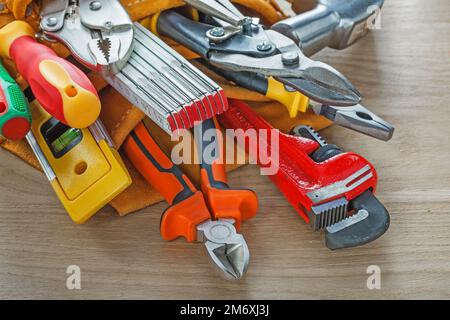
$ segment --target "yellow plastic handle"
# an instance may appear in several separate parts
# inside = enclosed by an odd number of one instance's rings
[[[28,36],[35,37],[35,32],[31,26],[27,23],[23,21],[13,21],[0,29],[0,57],[10,59],[10,48],[13,42],[17,39],[22,36]]]
[[[304,113],[308,109],[309,103],[309,98],[300,93],[301,92],[287,90],[284,84],[276,80],[272,77],[268,77],[268,87],[266,95],[267,97],[280,102],[285,105],[291,118],[295,118],[298,114],[299,111]]]
[[[93,123],[99,116],[101,109],[101,105],[98,97],[90,91],[85,89],[76,83],[70,76],[66,69],[55,61],[51,60],[43,60],[39,65],[40,74],[61,94],[64,116],[68,125],[75,128],[83,128]]]

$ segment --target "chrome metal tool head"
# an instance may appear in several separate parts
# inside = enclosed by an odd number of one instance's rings
[[[330,47],[336,49],[343,49],[351,45],[367,34],[371,27],[373,27],[385,0],[317,0],[317,5],[314,9],[276,23],[270,28],[287,36],[295,41],[301,47],[305,54],[309,56],[317,52],[326,47]]]
[[[325,242],[327,247],[333,250],[358,246],[368,243],[377,239],[383,235],[388,229],[390,225],[390,216],[387,210],[371,191],[369,189],[351,201],[350,204],[353,208],[355,212],[353,215],[330,226],[325,229]]]
[[[99,71],[109,74],[114,74],[120,71],[126,63],[133,49],[134,33],[132,21],[119,1],[97,0],[67,0],[63,1],[57,0],[43,0],[41,14],[41,28],[47,39],[60,41],[66,45],[74,56],[78,60],[92,70]]]
[[[315,113],[323,116],[337,124],[342,126],[382,140],[387,141],[392,138],[395,128],[389,123],[366,108],[360,104],[347,107],[339,107],[321,104],[310,100],[310,105]]]
[[[208,253],[214,263],[223,273],[227,278],[236,279],[242,278],[247,269],[250,257],[248,246],[243,236],[236,231],[233,219],[220,219],[218,220],[209,220],[197,226],[198,234],[198,241],[203,241],[206,247]]]
[[[230,1],[226,0],[185,0],[186,3],[196,8],[200,11],[206,14],[216,17],[229,23],[235,26],[241,26],[249,22],[247,19]]]
[[[209,59],[212,64],[225,69],[238,72],[247,71],[274,77],[281,82],[302,93],[313,100],[326,104],[345,106],[357,104],[361,101],[361,94],[344,75],[329,65],[306,57],[294,41],[275,31],[269,30],[265,31],[258,24],[259,31],[255,32],[250,35],[242,34],[236,36],[242,37],[238,42],[253,43],[254,47],[242,53],[226,49],[226,43],[222,45],[226,50],[215,50],[210,52]],[[217,44],[214,48],[221,46]]]

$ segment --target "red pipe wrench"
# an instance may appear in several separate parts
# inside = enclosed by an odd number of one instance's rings
[[[374,195],[377,182],[377,173],[372,164],[359,155],[351,152],[343,152],[339,147],[327,143],[312,128],[305,126],[296,127],[293,131],[294,135],[287,135],[279,132],[251,109],[248,105],[236,100],[230,100],[230,109],[218,117],[221,123],[225,128],[249,130],[255,128],[258,139],[246,139],[245,149],[258,163],[261,167],[275,165],[277,170],[270,178],[307,223],[311,226],[314,231],[325,229],[325,240],[327,247],[333,250],[341,248],[357,246],[373,241],[385,233],[389,226],[390,219],[387,211]],[[279,147],[275,149],[270,135],[265,139],[260,135],[271,130],[276,130],[278,134]],[[263,148],[266,156],[272,159],[278,159],[277,163],[266,164],[261,162],[258,156],[262,152],[257,148]],[[278,152],[278,157],[270,153]]]

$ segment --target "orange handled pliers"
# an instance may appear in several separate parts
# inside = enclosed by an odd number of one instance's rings
[[[160,228],[162,237],[166,240],[172,240],[182,236],[189,242],[204,242],[210,256],[214,262],[226,276],[236,279],[240,278],[245,274],[249,261],[249,249],[243,236],[236,231],[242,221],[253,217],[256,213],[258,205],[256,194],[250,190],[242,190],[230,189],[227,183],[225,168],[222,159],[222,146],[217,134],[219,128],[215,119],[210,119],[197,125],[194,129],[200,131],[195,133],[197,148],[201,162],[201,191],[199,191],[189,179],[169,158],[160,148],[144,123],[140,123],[125,141],[124,148],[130,160],[147,181],[161,193],[171,206],[162,215]],[[203,158],[205,147],[209,150],[214,150],[211,161],[207,161]],[[204,139],[205,135],[198,133],[213,130],[213,137],[209,142]],[[210,148],[212,144],[218,144],[216,148]]]

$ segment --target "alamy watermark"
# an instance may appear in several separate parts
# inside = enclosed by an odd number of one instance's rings
[[[379,266],[375,265],[371,265],[367,267],[366,273],[371,275],[367,278],[366,284],[368,289],[371,290],[375,290],[373,289],[380,290],[381,288],[381,269]]]
[[[80,290],[81,288],[81,270],[79,266],[77,265],[71,265],[67,267],[66,272],[69,275],[66,280],[66,288],[69,290]]]
[[[273,175],[277,173],[279,169],[279,131],[275,129],[261,129],[257,130],[252,128],[246,130],[240,129],[226,129],[224,135],[221,131],[214,128],[205,130],[196,130],[202,126],[196,126],[192,134],[190,130],[180,129],[174,132],[171,137],[172,141],[179,142],[172,148],[171,155],[171,159],[173,163],[177,165],[184,164],[197,164],[204,163],[209,165],[214,163],[221,164],[259,164],[261,175]],[[204,148],[199,148],[198,141],[202,141]],[[246,150],[249,156],[248,161],[244,150]],[[240,147],[236,149],[235,142]]]

